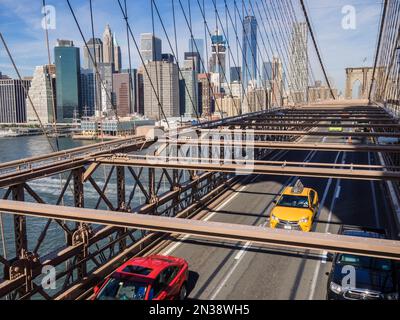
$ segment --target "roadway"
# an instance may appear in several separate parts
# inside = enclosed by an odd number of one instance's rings
[[[327,252],[320,252],[253,245],[249,243],[237,243],[205,240],[186,236],[172,243],[160,253],[182,257],[188,261],[190,269],[189,298],[209,300],[232,299],[246,300],[257,299],[275,300],[300,299],[325,299],[328,273],[331,266]],[[314,231],[337,233],[340,224],[348,224],[387,228],[394,225],[391,221],[388,205],[379,182],[313,178],[303,178],[303,184],[317,190],[320,198],[320,208],[314,223]],[[258,225],[267,224],[272,202],[285,186],[294,181],[295,178],[276,176],[250,176],[245,178],[240,187],[214,209],[210,209],[204,220],[250,225]],[[377,164],[375,157],[367,153],[356,153],[305,151],[282,152],[276,160],[320,162],[332,163]],[[344,142],[343,138],[310,136],[302,138],[302,142],[318,142],[337,143]]]

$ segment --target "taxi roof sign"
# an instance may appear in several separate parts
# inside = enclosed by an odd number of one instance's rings
[[[293,186],[292,189],[292,193],[296,193],[298,194],[302,193],[304,189],[304,185],[302,183],[300,179],[299,178]]]

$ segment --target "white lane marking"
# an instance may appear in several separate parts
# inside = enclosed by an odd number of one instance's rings
[[[327,262],[325,261],[327,260],[323,258],[321,262],[317,262],[316,268],[315,268],[312,281],[309,295],[308,300],[313,300],[317,283],[317,281],[320,269],[321,263]],[[322,210],[324,202],[325,202],[327,194],[333,179],[331,178],[330,178],[326,187],[323,199],[321,203],[318,215],[319,216]],[[336,199],[337,198],[334,198],[331,205],[327,223],[325,231],[325,233],[327,233],[329,229],[332,213]],[[337,182],[336,187],[336,191],[337,193],[337,189],[340,185],[340,178]],[[335,160],[335,165],[338,161],[338,157],[339,159],[340,152],[339,152]],[[345,158],[346,154],[344,152],[343,158]]]
[[[190,237],[190,235],[186,235],[182,238],[178,240],[180,241],[177,242],[165,251],[162,255],[169,256],[181,243]]]
[[[249,247],[251,247],[252,243],[251,241],[247,241],[243,246],[242,248],[237,254],[234,259],[236,260],[240,259],[242,255],[246,252]],[[267,221],[261,224],[260,223],[260,227],[266,227],[267,223]]]
[[[337,189],[337,191],[335,197],[337,200],[340,196],[341,188],[340,184]]]
[[[371,179],[370,184],[372,196],[373,205],[374,211],[375,221],[377,228],[380,228],[380,225],[378,211],[377,201],[375,188],[375,184]],[[372,154],[368,153],[368,164],[371,165],[371,155]]]
[[[241,258],[244,253],[247,249],[249,246],[250,248],[251,242],[249,241],[247,242],[246,242],[244,246],[242,248],[237,254],[234,259],[237,260]]]
[[[202,220],[204,221],[208,221],[216,215],[220,209],[221,209],[236,197],[238,196],[240,192],[249,187],[249,184],[247,184],[236,190],[234,194],[229,197],[222,203],[216,207],[214,211],[209,213],[205,219]],[[190,237],[190,235],[186,235],[170,247],[166,249],[167,250],[160,254],[164,255],[169,255],[174,251],[186,240]],[[273,158],[272,156],[272,160],[282,156],[286,154],[287,152],[288,151],[284,152],[281,152],[277,153]],[[251,179],[250,183],[257,179],[260,175],[257,175]]]
[[[328,255],[328,252],[327,251],[323,251],[322,256],[321,264],[322,262],[322,264],[326,264]]]
[[[225,277],[224,277],[222,281],[217,287],[210,299],[211,300],[215,300],[215,299],[225,285],[236,269],[245,255],[248,251],[247,249],[251,246],[252,242],[247,242],[242,248],[239,253],[235,256],[235,260],[236,260],[233,266]],[[316,155],[316,151],[312,151],[310,152],[309,152],[305,159],[308,159],[308,161],[312,160],[312,158]],[[281,191],[288,185],[290,184],[292,180],[296,178],[297,177],[292,177],[287,180],[287,181],[283,187],[282,185]],[[265,223],[260,225],[260,227],[264,227],[268,224],[268,219]],[[339,154],[336,159],[336,161],[337,161]]]

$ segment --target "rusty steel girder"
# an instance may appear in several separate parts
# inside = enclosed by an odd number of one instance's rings
[[[381,258],[400,260],[400,241],[381,239],[356,237],[312,232],[312,233],[267,228],[260,226],[253,226],[194,220],[147,215],[121,213],[115,212],[110,215],[109,211],[67,207],[39,204],[29,204],[6,200],[0,200],[0,211],[15,214],[21,214],[29,216],[52,218],[79,222],[100,224],[160,232],[186,234],[208,238],[241,241],[249,241],[266,245],[273,245],[281,247],[292,247],[305,249],[324,250],[331,252],[346,253],[370,256]]]

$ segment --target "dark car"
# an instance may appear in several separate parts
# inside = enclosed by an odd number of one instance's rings
[[[341,254],[334,254],[332,268],[329,276],[327,288],[327,300],[399,300],[399,286],[397,268],[395,261],[386,259],[339,253]],[[361,227],[347,226],[342,226],[339,231],[339,234],[350,236],[385,239],[387,238],[385,230]],[[353,282],[349,281],[349,275],[351,270],[353,270],[354,278]]]

